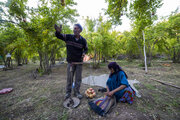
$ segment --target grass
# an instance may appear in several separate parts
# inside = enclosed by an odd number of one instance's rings
[[[62,117],[61,115],[59,118],[59,119],[63,120],[67,120],[68,118],[68,112],[67,111],[63,111]]]
[[[144,85],[147,89],[152,90],[154,90],[156,87],[151,84],[145,83]]]
[[[157,60],[153,61],[152,66],[148,68],[148,73],[146,74],[142,67],[138,66],[140,62],[139,60],[134,60],[130,62],[124,60],[122,61],[117,61],[120,66],[125,70],[128,75],[129,79],[134,79],[138,80],[141,84],[135,84],[136,90],[137,88],[142,97],[140,98],[136,98],[133,105],[126,104],[122,103],[118,103],[115,109],[105,118],[100,117],[89,109],[86,98],[81,99],[81,105],[77,108],[72,110],[68,110],[62,107],[63,100],[65,92],[66,80],[66,64],[61,65],[52,69],[52,73],[49,75],[38,76],[37,79],[33,79],[30,74],[34,70],[38,67],[37,64],[30,64],[16,67],[15,69],[6,71],[0,71],[0,89],[8,87],[14,88],[14,91],[8,94],[0,95],[0,115],[2,120],[7,120],[12,119],[17,120],[21,119],[30,120],[55,120],[80,119],[84,120],[89,119],[119,119],[119,117],[122,119],[131,119],[132,116],[135,119],[147,119],[180,120],[180,98],[179,89],[164,85],[151,80],[152,78],[180,86],[179,76],[180,74],[180,64],[169,63],[169,61],[166,61],[172,66],[168,67],[162,65],[167,62],[165,61],[162,62]],[[86,77],[90,75],[94,75],[109,74],[109,70],[107,68],[107,63],[102,63],[98,69],[92,69],[88,63],[83,66],[83,77]],[[81,88],[82,94],[87,88],[92,87],[97,93],[97,98],[104,94],[97,91],[99,87],[89,86],[82,84]],[[125,116],[123,116],[126,112],[131,114]]]

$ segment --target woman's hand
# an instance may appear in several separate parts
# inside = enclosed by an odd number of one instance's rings
[[[110,97],[112,97],[114,93],[113,91],[109,91],[111,92],[107,92],[104,94]]]

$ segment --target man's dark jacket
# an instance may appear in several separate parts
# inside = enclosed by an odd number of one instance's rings
[[[81,36],[80,37],[77,41],[75,37],[75,36],[71,34],[62,34],[58,32],[55,33],[55,34],[57,38],[58,38],[66,42],[67,54],[67,61],[68,63],[77,62],[81,62],[83,61],[82,54],[84,53],[86,54],[88,50],[86,39]]]

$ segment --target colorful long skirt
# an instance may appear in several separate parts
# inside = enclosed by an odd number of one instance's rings
[[[132,104],[134,100],[136,94],[134,90],[129,86],[130,87],[125,88],[125,91],[123,95],[119,100],[121,102],[129,102],[127,103]]]

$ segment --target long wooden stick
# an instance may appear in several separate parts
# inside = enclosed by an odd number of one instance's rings
[[[70,64],[83,64],[83,62],[73,62]]]
[[[162,81],[151,78],[151,79],[160,83],[166,85],[179,89],[180,89],[180,87],[178,86],[173,85],[168,83],[162,82]]]
[[[145,36],[144,31],[142,31],[143,35],[144,43],[144,55],[145,67],[145,71],[147,74],[147,62],[146,57],[145,44]]]

